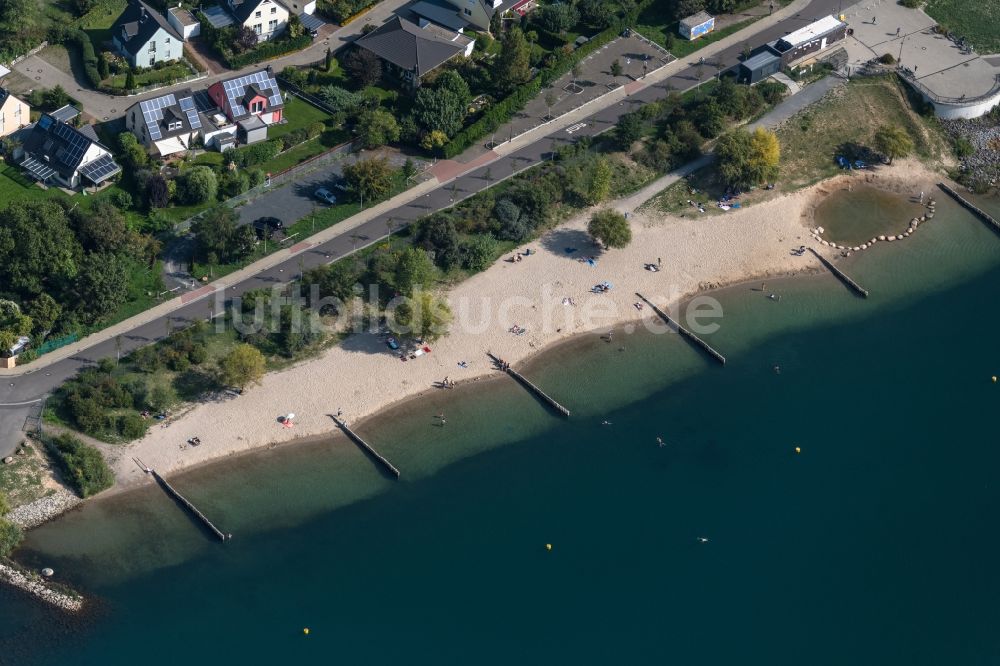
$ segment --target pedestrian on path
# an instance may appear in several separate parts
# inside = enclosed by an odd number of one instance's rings
[[[900,27],[897,27],[896,36],[898,37],[900,35],[901,29]]]

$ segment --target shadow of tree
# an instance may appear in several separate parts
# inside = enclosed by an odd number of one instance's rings
[[[564,257],[569,260],[575,261],[590,256],[599,256],[603,251],[584,230],[577,229],[557,229],[541,237],[540,242],[543,247],[554,255]]]

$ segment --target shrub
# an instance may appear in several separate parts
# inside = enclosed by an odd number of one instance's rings
[[[196,166],[179,176],[179,196],[184,203],[191,204],[199,204],[214,200],[218,190],[218,181],[214,172],[209,166]]]
[[[226,152],[226,157],[236,163],[237,167],[247,167],[261,164],[270,160],[277,156],[282,149],[283,142],[279,139],[275,139],[237,148]]]
[[[469,270],[477,272],[482,271],[490,267],[496,256],[496,242],[490,236],[477,236],[471,240],[462,244],[461,249],[463,257],[463,267]]]
[[[886,53],[879,57],[879,62],[883,64],[890,65],[894,64],[897,61],[891,53]]]
[[[120,417],[117,426],[119,433],[127,440],[134,440],[140,438],[145,435],[148,425],[148,421],[137,414],[127,414]]]
[[[908,8],[917,8],[922,4],[922,0],[899,0],[898,4]]]
[[[114,476],[103,457],[97,449],[84,443],[71,435],[66,434],[50,438],[46,443],[66,475],[67,479],[81,497],[86,498],[110,487],[114,482]]]
[[[6,520],[0,519],[0,558],[8,557],[17,547],[23,538],[23,534],[20,528],[16,525]]]
[[[588,233],[605,246],[609,248],[624,248],[631,242],[632,236],[629,224],[623,214],[613,210],[608,209],[598,212],[593,215],[588,225]]]
[[[99,88],[101,85],[101,78],[98,66],[98,59],[95,52],[93,44],[87,33],[82,30],[77,30],[67,34],[67,40],[75,44],[80,49],[84,67],[85,74],[88,81],[93,88]]]
[[[954,150],[957,157],[961,159],[962,158],[968,157],[975,153],[975,147],[966,137],[958,137],[954,143]]]
[[[310,34],[304,34],[297,37],[265,41],[245,52],[240,54],[230,54],[223,51],[221,55],[230,69],[240,69],[248,65],[263,61],[306,48],[313,42]]]

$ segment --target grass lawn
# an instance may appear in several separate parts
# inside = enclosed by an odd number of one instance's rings
[[[943,26],[968,40],[979,54],[1000,53],[1000,0],[982,0],[973,3],[966,0],[929,0],[923,10]]]
[[[160,69],[150,69],[134,74],[135,86],[140,87],[161,83],[165,83],[192,75],[191,71],[183,62],[175,62]],[[124,89],[128,74],[123,73],[110,76],[101,83],[105,85],[120,89]]]
[[[76,24],[86,32],[95,46],[95,50],[99,50],[103,42],[110,40],[110,28],[125,9],[128,0],[99,0],[98,4],[85,15],[76,20]]]
[[[12,165],[3,165],[0,169],[0,205],[17,200],[35,200],[57,198],[70,198],[67,194],[55,187],[43,189],[24,176],[22,171],[19,167]]]
[[[926,121],[912,110],[896,79],[892,77],[878,78],[855,78],[840,91],[794,116],[778,132],[782,153],[782,163],[779,187],[784,190],[796,189],[833,175],[840,170],[835,161],[835,155],[850,151],[851,146],[868,147],[877,128],[883,124],[900,126],[906,129],[914,140],[916,156],[925,159],[935,158],[947,151],[947,144],[935,124]]]
[[[295,130],[305,128],[316,122],[324,122],[331,118],[329,114],[293,95],[290,95],[284,106],[283,116],[288,122],[284,124],[273,125],[268,128],[268,139],[274,139],[279,138]]]
[[[0,491],[7,496],[10,506],[18,506],[32,502],[54,492],[43,485],[43,478],[46,474],[47,462],[38,445],[32,443],[26,454],[13,456],[13,463],[0,465]]]
[[[348,140],[349,136],[341,129],[328,130],[317,138],[308,140],[295,146],[288,150],[281,153],[269,161],[254,167],[266,172],[277,173],[297,165],[330,149]]]

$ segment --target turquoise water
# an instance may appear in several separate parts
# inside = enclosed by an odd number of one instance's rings
[[[14,664],[349,663],[991,664],[1000,661],[998,556],[996,467],[1000,464],[994,410],[1000,400],[1000,354],[995,345],[1000,318],[1000,238],[949,203],[941,202],[938,217],[910,239],[854,256],[844,267],[873,294],[858,300],[827,275],[767,283],[783,296],[776,304],[748,286],[719,292],[726,316],[711,342],[729,357],[725,369],[714,365],[673,335],[619,335],[611,346],[592,336],[551,351],[524,370],[574,411],[568,422],[554,417],[506,378],[405,406],[359,427],[405,474],[400,482],[387,480],[344,439],[276,449],[179,476],[175,484],[237,538],[225,547],[210,541],[153,487],[96,503],[34,532],[18,557],[32,566],[49,565],[95,600],[85,618],[68,619],[0,587],[0,664]],[[445,409],[447,429],[434,427],[432,416]]]
[[[833,192],[818,205],[815,212],[816,225],[824,228],[824,237],[833,242],[851,245],[859,245],[881,235],[897,235],[907,230],[910,220],[924,214],[928,211],[917,201],[868,186],[856,186],[852,190],[842,189]]]

